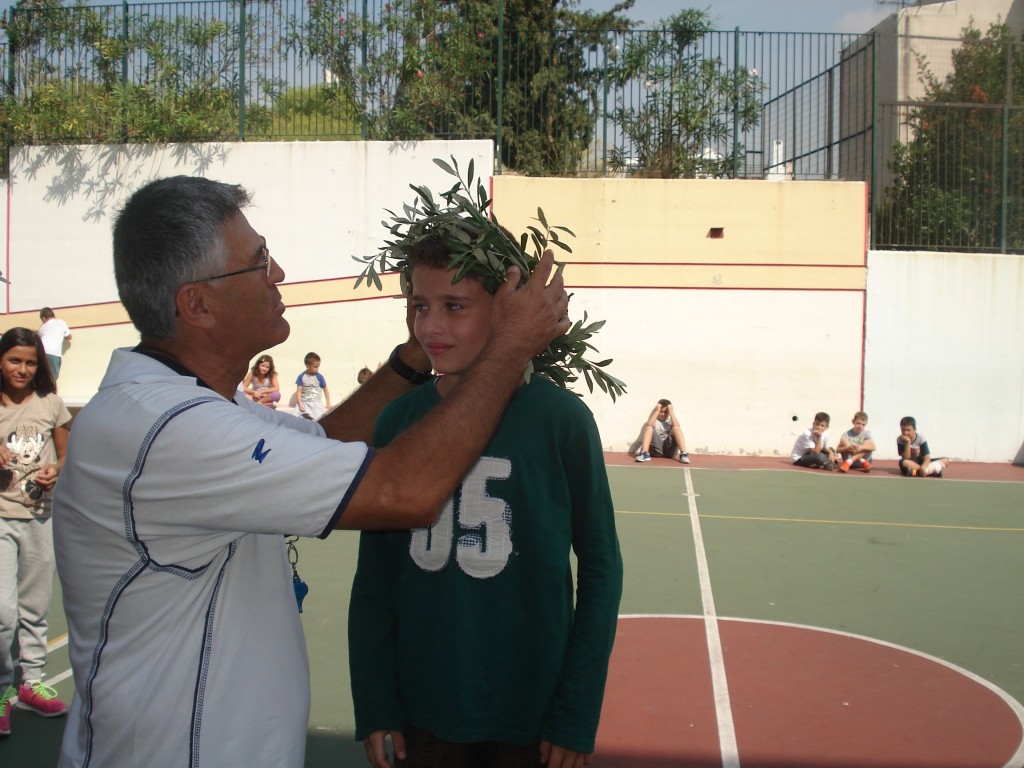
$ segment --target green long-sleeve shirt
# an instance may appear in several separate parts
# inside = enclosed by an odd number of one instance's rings
[[[575,751],[593,752],[621,595],[622,567],[601,443],[592,415],[580,399],[537,376],[516,392],[494,437],[430,530],[362,533],[349,615],[350,661],[358,740],[379,729],[399,730],[409,722],[451,742],[468,743],[492,740],[528,745],[542,738]],[[378,420],[375,445],[384,445],[440,401],[433,385],[427,384],[389,405]],[[578,581],[574,595],[569,549],[576,552]]]

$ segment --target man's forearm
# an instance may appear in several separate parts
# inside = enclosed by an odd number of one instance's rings
[[[436,407],[377,452],[338,525],[342,528],[374,529],[419,527],[432,524],[444,503],[479,458],[498,425],[508,402],[523,379],[527,358],[511,354],[500,345],[487,350]]]
[[[357,441],[371,443],[377,418],[384,406],[396,398],[410,391],[413,385],[400,376],[388,365],[384,365],[350,396],[322,418],[320,422],[330,438],[345,441]],[[419,371],[430,367],[417,342],[409,341],[404,344],[400,354],[402,361]]]

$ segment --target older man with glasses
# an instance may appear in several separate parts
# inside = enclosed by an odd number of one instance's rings
[[[54,503],[55,546],[69,628],[69,648],[76,686],[59,766],[302,766],[310,698],[306,652],[283,534],[325,537],[333,530],[426,527],[482,451],[532,356],[568,327],[566,294],[559,276],[546,285],[553,263],[548,253],[530,280],[517,291],[515,274],[494,299],[495,332],[472,371],[434,411],[382,450],[368,446],[379,409],[422,379],[429,360],[412,338],[393,352],[388,364],[318,424],[255,405],[235,389],[253,356],[286,340],[290,330],[278,287],[286,275],[243,213],[250,196],[240,187],[189,176],[154,181],[131,195],[114,227],[114,266],[119,295],[142,339],[138,347],[115,350],[98,393],[76,418]]]

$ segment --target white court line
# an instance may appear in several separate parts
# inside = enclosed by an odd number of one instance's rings
[[[707,561],[693,487],[690,468],[685,468],[686,493],[694,540],[711,674],[723,768],[739,768],[740,764],[734,724],[732,714],[722,646]]]

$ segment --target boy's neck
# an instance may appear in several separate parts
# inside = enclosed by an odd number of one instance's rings
[[[434,381],[435,388],[439,396],[443,398],[451,391],[458,382],[461,376],[460,374],[444,374],[436,377]]]

